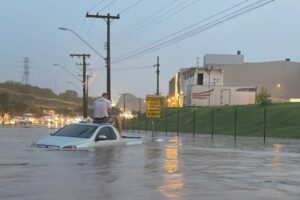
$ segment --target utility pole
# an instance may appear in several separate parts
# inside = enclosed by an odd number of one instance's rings
[[[81,58],[82,56],[83,61],[82,66],[83,64],[83,76],[82,74],[83,78],[82,80],[83,90],[83,118],[87,118],[87,91],[86,86],[87,88],[87,84],[86,77],[87,79],[86,72],[86,58],[89,58],[90,56],[90,54],[70,54],[71,57],[76,57]]]
[[[159,65],[160,67],[159,60],[159,56],[157,56],[157,64],[153,66],[157,68],[156,70],[157,78],[157,86],[156,95],[159,95],[159,72],[160,74]]]
[[[120,19],[119,14],[116,16],[112,16],[108,13],[107,15],[100,15],[97,13],[96,15],[92,15],[87,12],[86,17],[89,18],[101,18],[106,20],[107,24],[107,55],[106,59],[107,75],[107,89],[108,99],[111,100],[111,65],[110,44],[110,26],[111,20],[116,19]]]

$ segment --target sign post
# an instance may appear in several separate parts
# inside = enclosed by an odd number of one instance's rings
[[[160,118],[161,116],[161,96],[157,95],[147,95],[146,98],[146,117],[152,119],[152,136],[154,136],[153,129],[154,123],[154,119]]]

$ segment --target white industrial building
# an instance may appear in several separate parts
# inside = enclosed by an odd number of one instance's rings
[[[181,107],[182,106],[209,106],[232,105],[236,105],[251,104],[255,103],[255,95],[256,87],[236,87],[224,86],[223,73],[223,68],[214,67],[208,66],[210,67],[201,67],[183,68],[173,77],[169,83],[169,94],[168,105]]]
[[[209,105],[233,105],[250,104],[255,103],[255,92],[257,87],[265,87],[270,94],[273,101],[290,101],[290,99],[297,100],[300,96],[300,89],[299,91],[300,80],[298,77],[300,74],[300,63],[296,62],[291,62],[289,58],[281,61],[250,63],[245,63],[243,56],[239,50],[236,54],[205,54],[203,67],[197,67],[183,68],[179,70],[169,83],[169,106],[189,106],[198,105],[202,106]]]

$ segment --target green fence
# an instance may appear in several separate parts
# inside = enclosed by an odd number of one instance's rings
[[[145,131],[164,132],[166,136],[170,132],[178,134],[192,133],[195,138],[197,134],[211,134],[212,140],[215,135],[221,134],[224,135],[232,135],[235,140],[236,140],[238,136],[251,136],[262,137],[265,143],[266,137],[287,137],[300,138],[300,104],[296,103],[284,103],[280,104],[272,104],[265,106],[258,105],[236,106],[208,107],[169,108],[162,110],[161,118],[152,120],[153,119],[147,119],[144,114],[141,115],[129,120],[126,120],[124,128],[140,132],[141,130]]]

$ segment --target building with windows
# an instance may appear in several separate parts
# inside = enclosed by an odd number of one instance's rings
[[[292,62],[289,58],[282,61],[277,61],[250,63],[244,62],[244,57],[239,50],[236,54],[205,54],[203,67],[199,67],[181,68],[171,80],[169,83],[169,98],[177,102],[170,105],[182,106],[203,105],[224,105],[229,104],[231,105],[255,103],[255,96],[256,88],[263,87],[267,89],[273,102],[294,101],[300,99],[300,91],[298,87],[300,84],[300,80],[298,77],[300,74],[300,62]]]
[[[223,69],[218,67],[209,66],[207,67],[199,67],[183,68],[171,79],[169,83],[169,87],[168,106],[172,107],[193,106],[207,106],[232,105],[239,105],[246,104],[255,103],[255,94],[256,88],[242,87],[234,87],[224,86]]]

